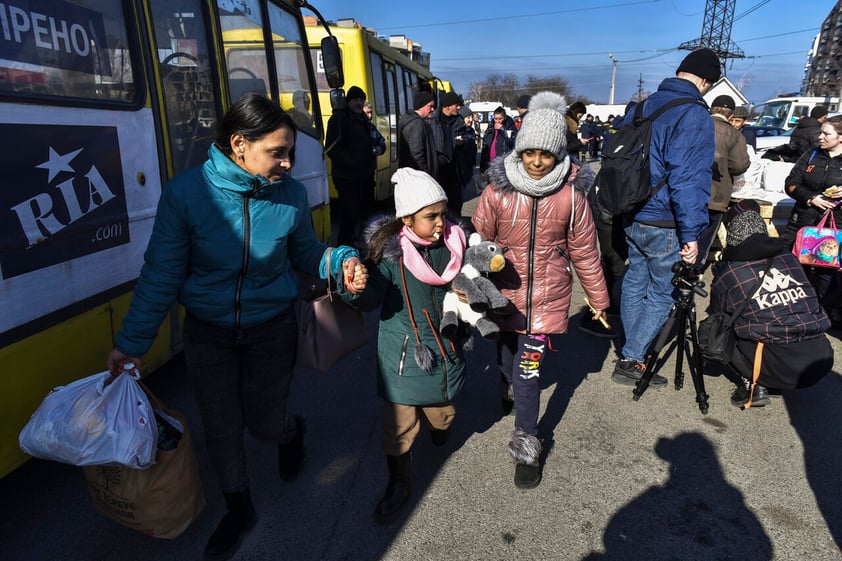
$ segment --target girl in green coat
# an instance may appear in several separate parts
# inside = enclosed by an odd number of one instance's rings
[[[440,334],[443,301],[452,280],[462,267],[466,240],[464,230],[446,218],[447,198],[441,186],[426,172],[401,167],[393,176],[396,217],[377,220],[367,229],[370,262],[367,288],[357,305],[368,309],[381,305],[377,355],[378,371],[378,392],[383,400],[382,443],[387,459],[389,481],[385,494],[376,507],[375,518],[381,522],[391,521],[399,515],[410,497],[410,450],[423,422],[430,426],[433,444],[440,446],[446,442],[455,411],[451,401],[463,387],[465,366],[460,346]]]

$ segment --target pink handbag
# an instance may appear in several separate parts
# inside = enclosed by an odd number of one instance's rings
[[[842,246],[842,231],[837,231],[832,209],[826,212],[819,223],[815,226],[809,226],[803,227],[798,231],[793,248],[793,253],[802,264],[818,267],[833,268],[840,268],[840,246]]]

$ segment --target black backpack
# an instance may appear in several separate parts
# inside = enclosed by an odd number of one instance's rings
[[[632,119],[624,123],[613,134],[606,138],[603,149],[601,167],[594,183],[597,187],[596,198],[598,204],[613,215],[623,215],[638,211],[666,182],[669,176],[665,176],[656,186],[651,186],[649,158],[652,122],[669,109],[681,104],[694,103],[705,106],[703,102],[692,98],[679,98],[666,103],[653,112],[649,117],[642,117],[644,101],[636,105]]]

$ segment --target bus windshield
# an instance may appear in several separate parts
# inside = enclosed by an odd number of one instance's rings
[[[72,99],[105,101],[129,104],[139,103],[139,98],[143,93],[134,87],[133,63],[131,59],[122,3],[108,0],[53,0],[46,15],[30,10],[21,9],[9,3],[0,5],[5,40],[0,42],[0,94],[19,96],[52,96]]]

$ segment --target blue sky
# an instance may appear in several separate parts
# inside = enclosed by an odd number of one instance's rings
[[[522,3],[509,0],[387,1],[309,0],[328,19],[353,18],[382,35],[405,34],[431,54],[431,68],[438,77],[451,80],[457,92],[467,96],[471,82],[480,81],[491,72],[559,76],[566,78],[575,93],[607,104],[613,68],[609,53],[618,61],[614,102],[622,104],[635,94],[642,74],[643,91],[654,91],[663,78],[672,75],[687,51],[673,50],[680,44],[701,36],[706,0],[579,0],[575,1],[537,0]],[[799,91],[807,53],[825,18],[835,4],[835,0],[737,0],[730,39],[746,54],[746,59],[733,59],[727,70],[728,79],[741,86],[744,94],[755,105],[782,92]]]

